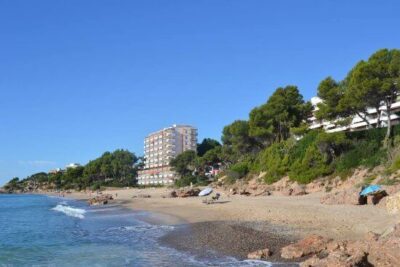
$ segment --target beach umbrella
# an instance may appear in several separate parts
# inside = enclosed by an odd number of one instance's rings
[[[372,185],[368,186],[361,191],[360,195],[363,196],[364,196],[375,193],[381,190],[381,186],[379,185]]]
[[[213,191],[214,190],[210,187],[208,187],[204,189],[199,193],[199,196],[206,196],[212,193]]]

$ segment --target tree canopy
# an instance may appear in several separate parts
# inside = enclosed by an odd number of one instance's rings
[[[281,87],[276,89],[267,102],[259,107],[257,107],[250,112],[249,129],[250,135],[255,138],[261,143],[266,146],[276,141],[277,142],[288,139],[290,135],[290,128],[295,127],[299,127],[303,121],[307,119],[311,112],[312,108],[310,103],[305,103],[302,96],[296,86],[287,86],[285,87]]]
[[[221,145],[217,140],[209,138],[205,138],[201,143],[197,145],[197,153],[200,157],[207,153],[208,151],[213,149],[216,147],[221,146]]]

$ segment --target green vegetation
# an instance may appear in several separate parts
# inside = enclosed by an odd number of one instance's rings
[[[117,150],[111,153],[106,151],[101,157],[91,161],[86,165],[68,169],[62,172],[46,173],[42,172],[34,174],[22,180],[15,178],[10,181],[5,187],[6,190],[12,190],[10,191],[20,190],[27,187],[34,187],[37,185],[45,186],[50,189],[74,189],[81,190],[86,188],[90,188],[95,190],[99,189],[103,186],[133,186],[136,182],[136,176],[139,165],[140,166],[138,158],[132,153],[126,150]]]
[[[265,172],[265,182],[272,183],[287,175],[292,180],[302,183],[307,183],[319,177],[329,175],[339,175],[346,178],[355,168],[362,167],[372,168],[386,162],[390,162],[389,152],[393,150],[394,139],[399,136],[400,128],[378,116],[376,125],[370,125],[368,118],[364,115],[369,107],[378,111],[383,102],[391,116],[390,106],[396,101],[400,91],[400,50],[394,50],[382,49],[373,54],[368,60],[359,62],[342,81],[337,81],[330,77],[323,80],[318,87],[318,96],[324,101],[318,105],[318,111],[314,114],[318,119],[330,121],[338,126],[347,126],[351,121],[351,117],[358,115],[367,125],[371,129],[358,132],[327,133],[321,130],[308,130],[307,121],[311,113],[311,104],[304,101],[296,86],[278,87],[265,104],[255,108],[249,113],[249,120],[237,120],[224,128],[222,137],[223,145],[220,149],[213,151],[212,157],[223,162],[226,168],[225,173],[228,182],[232,182],[252,173]],[[400,168],[400,155],[397,155],[391,167],[392,172]]]
[[[209,138],[205,138],[201,143],[197,145],[197,152],[198,156],[202,157],[204,155],[209,151],[213,149],[221,146],[221,144],[216,140]]]

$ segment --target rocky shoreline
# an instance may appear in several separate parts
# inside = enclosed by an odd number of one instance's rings
[[[282,257],[288,259],[298,259],[305,256],[312,256],[300,264],[301,267],[320,267],[325,266],[329,267],[342,266],[346,267],[359,266],[386,266],[384,267],[397,266],[400,262],[400,224],[398,224],[381,235],[373,233],[368,233],[364,240],[354,241],[337,241],[320,236],[314,235],[309,236],[301,240],[294,244],[282,248],[281,253]]]
[[[369,195],[364,203],[359,202],[361,185],[368,183],[378,184],[384,181],[384,177],[379,177],[374,171],[358,170],[349,179],[343,180],[336,178],[315,181],[306,185],[300,185],[285,178],[271,185],[263,184],[254,179],[238,182],[232,185],[216,183],[212,185],[215,191],[222,194],[221,200],[214,205],[204,205],[204,198],[197,197],[200,188],[171,189],[167,188],[123,189],[110,188],[93,198],[93,192],[71,192],[70,197],[87,200],[93,205],[118,202],[133,210],[145,210],[177,217],[190,223],[175,230],[161,239],[167,245],[180,250],[191,251],[198,255],[206,255],[211,250],[218,254],[232,256],[241,259],[260,259],[272,262],[302,263],[302,266],[395,266],[400,260],[400,226],[395,224],[400,223],[400,184],[393,182],[382,186],[385,194],[378,197]],[[174,222],[179,225],[184,222]]]

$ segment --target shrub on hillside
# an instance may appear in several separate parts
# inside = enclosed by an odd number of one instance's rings
[[[285,141],[280,143],[276,143],[272,145],[260,153],[257,160],[258,162],[259,171],[265,171],[266,173],[264,179],[266,183],[270,184],[278,181],[281,177],[285,175],[288,170],[289,156],[289,150],[287,146]]]
[[[245,175],[249,173],[250,169],[251,161],[250,163],[247,159],[246,161],[239,162],[235,164],[230,167],[230,171],[233,172],[237,173],[237,175],[241,178],[245,176]]]
[[[175,180],[175,186],[179,187],[183,187],[188,186],[192,183],[193,185],[196,181],[196,177],[191,175],[187,175],[187,176],[182,177],[179,179]]]
[[[330,174],[332,171],[331,165],[327,164],[326,160],[324,156],[315,145],[311,145],[305,150],[304,157],[296,159],[290,167],[289,174],[290,179],[296,181],[300,183],[308,183],[317,178],[318,177]]]
[[[341,155],[336,164],[336,170],[339,174],[361,166],[368,167],[372,168],[382,163],[386,156],[386,150],[382,149],[381,142],[374,140],[361,140],[363,141],[354,142],[349,150]]]
[[[206,177],[200,176],[187,175],[177,180],[175,180],[175,186],[180,187],[184,187],[192,185],[190,184],[194,185],[203,186],[208,184],[209,183]]]

